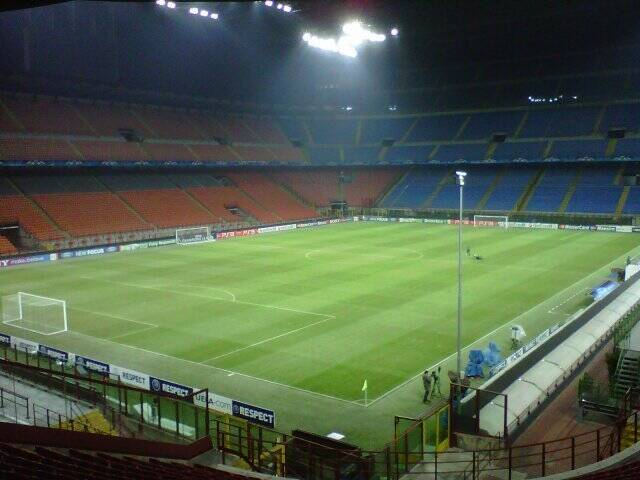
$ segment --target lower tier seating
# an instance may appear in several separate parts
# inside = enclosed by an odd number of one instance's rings
[[[15,247],[6,237],[2,236],[0,236],[0,255],[10,255],[18,253],[18,251]]]
[[[184,191],[179,189],[165,189],[161,190],[138,190],[119,193],[123,199],[137,211],[148,222],[160,228],[181,226],[200,225],[218,222],[222,219],[215,217],[208,211],[200,205]]]
[[[339,182],[339,176],[342,172],[350,181],[342,185],[344,199],[352,206],[373,206],[382,194],[403,171],[399,169],[363,169],[345,169],[344,171],[336,169],[322,169],[287,171],[274,173],[273,178],[298,194],[303,198],[316,207],[329,205],[333,201],[341,200],[341,188]]]
[[[233,173],[228,176],[252,198],[265,208],[273,212],[282,220],[295,220],[316,217],[316,212],[312,209],[305,206],[294,198],[291,194],[285,191],[278,185],[260,173],[249,173],[239,174]]]
[[[224,187],[222,186],[213,188],[209,187],[200,187],[190,188],[188,191],[213,213],[226,221],[235,221],[240,220],[229,212],[229,208],[237,208],[259,221],[265,223],[278,222],[278,217],[253,201],[241,191],[235,187],[228,186]]]
[[[0,197],[0,224],[18,224],[37,239],[42,241],[62,238],[64,235],[56,229],[38,209],[26,197],[15,195]]]
[[[32,197],[40,206],[56,223],[61,228],[74,236],[82,236],[140,230],[151,228],[139,218],[120,200],[112,193],[93,192],[88,193],[36,195]]]

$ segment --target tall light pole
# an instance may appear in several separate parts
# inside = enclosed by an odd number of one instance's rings
[[[461,374],[461,347],[462,325],[462,229],[463,207],[463,190],[467,173],[463,171],[456,171],[456,182],[459,187],[459,211],[458,234],[458,294],[457,317],[457,373],[460,383],[462,379]]]

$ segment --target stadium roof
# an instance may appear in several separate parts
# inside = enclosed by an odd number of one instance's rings
[[[559,2],[553,0],[489,1],[450,0],[344,0],[290,1],[294,11],[287,15],[260,2],[179,2],[176,11],[161,8],[153,2],[2,2],[2,9],[21,8],[0,13],[0,42],[4,45],[0,68],[5,75],[18,73],[70,80],[83,80],[117,87],[267,103],[304,103],[324,88],[348,88],[360,91],[393,87],[397,71],[430,70],[456,65],[585,51],[638,42],[637,28],[640,12],[634,0],[591,0]],[[355,60],[308,49],[301,40],[303,31],[335,33],[345,21],[358,18],[387,33],[393,26],[400,29],[399,37],[363,51]],[[192,7],[219,12],[219,21],[208,22],[177,12]]]

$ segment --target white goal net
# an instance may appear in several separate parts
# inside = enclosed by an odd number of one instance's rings
[[[481,226],[500,227],[509,228],[509,220],[508,216],[484,215],[474,215],[473,226]]]
[[[67,314],[65,301],[27,293],[22,292],[2,297],[2,323],[26,330],[44,335],[52,335],[68,331]]]
[[[203,227],[196,227],[180,229],[176,229],[176,243],[179,245],[185,245],[204,242],[211,241],[212,239],[209,227],[205,226]]]

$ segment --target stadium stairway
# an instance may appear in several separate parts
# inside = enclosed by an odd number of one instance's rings
[[[24,203],[28,203],[38,215],[28,215],[32,220],[36,220],[40,216],[49,228],[46,228],[45,225],[38,225],[37,222],[31,221],[30,220],[31,228],[27,227],[27,230],[37,238],[41,240],[45,240],[63,238],[69,238],[69,233],[63,230],[45,210],[35,201],[19,188],[17,184],[7,177],[6,181],[17,191],[24,201]],[[29,208],[23,208],[18,212],[18,216],[23,218]],[[49,232],[45,233],[46,230],[52,230]],[[7,202],[5,206],[9,203]]]
[[[60,423],[53,428],[75,431],[79,431],[78,424],[82,424],[86,427],[86,431],[90,433],[96,433],[104,435],[110,435],[114,436],[118,434],[116,431],[99,410],[93,410],[69,420]]]
[[[540,169],[540,171],[535,175],[533,177],[531,181],[524,190],[521,196],[516,203],[513,211],[516,212],[526,211],[526,208],[535,191],[537,187],[540,183],[544,175],[544,169]]]
[[[624,186],[616,207],[614,216],[616,220],[619,219],[623,211],[626,204],[627,199],[629,195],[631,187],[627,185],[628,186]]]
[[[501,181],[506,171],[507,170],[503,169],[498,172],[493,180],[488,187],[486,191],[481,198],[476,206],[476,209],[483,210],[496,187]]]
[[[108,185],[101,181],[99,177],[94,176],[96,182],[106,189],[104,190],[111,192],[117,200],[118,200],[122,203],[124,207],[137,217],[140,222],[147,225],[151,228],[154,227],[136,210],[119,194],[117,190],[111,189]]]
[[[454,174],[455,168],[452,168],[445,173],[439,182],[436,187],[423,203],[422,208],[430,208],[433,202],[440,192],[448,182],[449,176]]]
[[[310,208],[314,208],[313,204],[310,202],[299,193],[297,192],[286,183],[271,173],[264,173],[270,181],[271,181],[287,194],[291,195],[294,199],[302,204],[306,207]]]
[[[576,173],[575,177],[572,180],[562,201],[558,210],[558,213],[565,213],[570,202],[576,190],[581,178],[582,174],[582,167],[580,167]]]
[[[398,177],[393,181],[389,183],[385,189],[380,195],[378,199],[375,204],[376,207],[381,207],[385,202],[385,201],[390,194],[398,186],[404,183],[406,184],[407,177],[411,174],[414,169],[413,165],[412,167],[403,172],[399,173]]]
[[[640,353],[632,350],[622,350],[620,356],[614,377],[615,378],[614,391],[614,395],[620,398],[626,393],[629,388],[637,387],[640,381]]]
[[[4,236],[0,236],[0,255],[12,255],[18,253],[18,251],[16,247],[5,237]]]

